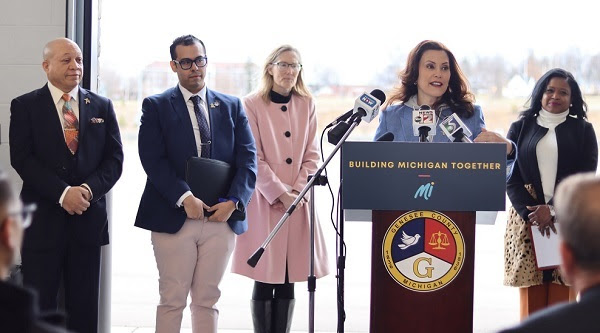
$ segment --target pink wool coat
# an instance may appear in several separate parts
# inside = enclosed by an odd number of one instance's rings
[[[255,268],[250,267],[246,262],[267,237],[284,214],[281,210],[272,207],[280,195],[291,189],[301,192],[307,181],[307,176],[316,171],[319,158],[316,140],[317,123],[314,104],[311,98],[294,95],[287,104],[266,103],[259,95],[254,94],[244,98],[243,102],[256,143],[258,166],[258,172],[255,190],[247,208],[249,230],[237,237],[232,262],[232,272],[247,276],[257,281],[276,284],[284,283],[287,260],[289,282],[306,281],[309,273],[310,246],[309,223],[309,206],[306,202],[302,207],[297,208],[270,243]],[[326,248],[321,228],[317,220],[315,224],[315,276],[319,278],[328,274],[328,264]],[[284,104],[288,111],[281,111]]]

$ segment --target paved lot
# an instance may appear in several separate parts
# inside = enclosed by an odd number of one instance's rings
[[[112,333],[145,333],[154,332],[155,307],[158,301],[158,275],[150,241],[150,232],[132,226],[145,180],[145,175],[137,157],[137,144],[126,144],[126,156],[123,176],[113,191],[113,207],[115,214],[111,236],[113,254],[112,273]],[[494,332],[498,329],[518,322],[518,293],[516,289],[502,286],[502,267],[503,240],[505,214],[500,212],[496,225],[478,225],[476,230],[477,236],[476,244],[474,318],[475,332]],[[370,249],[371,225],[366,222],[346,223],[345,234],[347,246],[346,291],[346,332],[368,332],[369,322]],[[223,293],[219,304],[220,314],[219,331],[225,333],[251,332],[252,326],[249,310],[249,303],[252,287],[252,280],[228,272],[222,284]],[[315,327],[316,332],[335,332],[337,323],[336,298],[336,280],[332,274],[317,281]],[[323,189],[317,191],[318,209],[330,251],[331,263],[335,262],[335,235],[328,218],[330,207],[329,193]],[[296,287],[297,304],[292,327],[293,332],[306,332],[308,327],[308,297],[306,283],[298,283]],[[190,313],[185,309],[182,332],[191,332]],[[331,165],[330,171],[338,170],[338,165]],[[338,175],[330,174],[330,180],[338,179]]]

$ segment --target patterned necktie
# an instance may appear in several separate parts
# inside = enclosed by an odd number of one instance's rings
[[[207,119],[205,114],[202,109],[203,107],[202,101],[200,97],[196,95],[189,98],[193,102],[194,110],[200,131],[201,143],[201,157],[206,158],[210,158],[211,140],[210,131]]]
[[[65,101],[62,109],[62,113],[64,121],[64,128],[65,140],[68,147],[72,154],[76,153],[78,146],[78,137],[79,123],[77,118],[74,113],[72,108],[70,102],[72,98],[69,94],[63,94],[61,98]]]

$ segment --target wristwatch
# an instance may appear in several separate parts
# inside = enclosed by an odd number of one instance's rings
[[[229,200],[233,201],[235,205],[235,210],[243,212],[244,207],[240,200],[234,197],[229,197]]]
[[[552,205],[548,205],[549,210],[552,220],[556,219],[555,218],[556,213],[555,212],[554,207]]]

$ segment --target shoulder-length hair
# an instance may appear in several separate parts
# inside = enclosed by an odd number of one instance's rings
[[[450,78],[448,88],[437,103],[431,107],[435,109],[442,104],[446,104],[461,117],[468,118],[473,115],[474,105],[474,96],[470,91],[468,81],[460,68],[456,59],[453,54],[446,46],[439,42],[430,40],[424,40],[410,51],[405,68],[399,72],[400,85],[393,90],[391,96],[385,104],[385,108],[393,103],[399,101],[406,103],[413,95],[417,94],[417,82],[419,74],[419,63],[424,53],[429,50],[445,51],[449,59],[450,71]]]
[[[301,56],[297,49],[289,45],[282,45],[272,51],[266,59],[263,68],[261,82],[258,91],[258,95],[266,102],[270,101],[269,94],[273,87],[274,83],[273,76],[268,71],[269,68],[273,66],[282,53],[290,51],[295,53],[300,63],[302,63]],[[296,83],[291,92],[300,96],[310,97],[311,95],[303,80],[303,70],[299,70]]]
[[[527,103],[530,106],[525,110],[520,113],[523,117],[532,116],[538,113],[542,108],[542,98],[545,91],[552,78],[561,78],[566,80],[571,90],[571,104],[569,108],[569,114],[574,115],[580,118],[587,119],[587,105],[583,98],[581,90],[573,75],[569,72],[560,68],[554,68],[545,73],[536,83]]]

